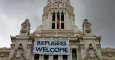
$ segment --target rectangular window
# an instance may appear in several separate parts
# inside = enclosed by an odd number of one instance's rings
[[[67,55],[63,55],[63,60],[67,60],[68,58],[68,56]]]
[[[34,57],[34,59],[39,59],[39,54],[35,54]]]
[[[52,29],[55,29],[55,23],[52,23]]]
[[[64,29],[64,23],[61,23],[61,29]]]
[[[77,55],[75,47],[73,50],[72,48],[72,60],[77,60]]]
[[[58,55],[54,55],[53,58],[53,60],[58,60]]]
[[[44,55],[44,60],[48,60],[49,58],[49,56],[48,55]]]

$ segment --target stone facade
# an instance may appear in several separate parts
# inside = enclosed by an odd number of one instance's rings
[[[70,1],[68,0],[48,0],[47,4],[44,8],[43,13],[43,21],[42,19],[43,24],[38,27],[35,32],[31,33],[30,32],[30,26],[31,26],[29,21],[27,18],[21,25],[21,27],[20,34],[15,36],[11,36],[11,42],[12,40],[11,48],[1,48],[0,51],[0,60],[115,60],[115,49],[109,48],[103,49],[105,48],[101,48],[101,37],[99,36],[94,35],[91,28],[91,23],[87,20],[89,19],[84,19],[84,21],[82,25],[83,29],[82,28],[83,32],[79,30],[77,26],[75,26],[75,21],[74,8],[70,5]],[[58,55],[56,59],[55,58],[53,55],[48,55],[48,57],[45,55],[37,55],[37,59],[35,54],[33,54],[33,50],[35,38],[48,39],[65,39],[65,38],[69,40],[70,46],[70,55],[65,56],[61,55]]]

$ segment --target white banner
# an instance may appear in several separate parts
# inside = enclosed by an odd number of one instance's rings
[[[36,39],[34,43],[34,48],[33,53],[36,54],[50,55],[69,55],[70,53],[70,51],[69,40],[47,40],[43,39],[45,40],[41,39]]]

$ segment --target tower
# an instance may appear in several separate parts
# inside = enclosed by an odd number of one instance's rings
[[[73,11],[74,11],[73,7],[70,5],[69,0],[48,0],[48,4],[44,7],[43,18],[43,30],[54,30],[58,29],[63,30],[73,30],[73,27],[72,29],[74,22],[74,15]]]
[[[83,28],[83,32],[80,31],[75,24],[75,19],[74,8],[71,6],[70,1],[71,0],[48,0],[46,5],[43,10],[42,20],[43,24],[38,27],[35,32],[31,33],[30,32],[30,25],[31,27],[29,20],[27,19],[21,24],[21,28],[20,33],[19,35],[13,36],[11,38],[12,41],[10,54],[9,56],[9,60],[17,60],[15,59],[24,60],[101,60],[101,54],[100,43],[101,37],[99,36],[93,35],[91,27],[91,23],[88,22],[88,19],[85,19],[82,26]]]
[[[42,18],[43,16],[42,23],[43,21],[43,26],[40,27],[43,28],[41,32],[42,32],[42,36],[48,36],[46,35],[51,36],[71,36],[71,35],[75,36],[75,34],[73,34],[73,30],[75,33],[79,33],[80,32],[76,26],[75,25],[75,20],[74,9],[71,5],[69,0],[48,0],[47,4],[44,8]],[[52,32],[49,34],[48,31]],[[36,30],[37,32],[39,31],[37,30]]]

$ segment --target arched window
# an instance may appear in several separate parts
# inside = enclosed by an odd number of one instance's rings
[[[57,12],[58,13],[53,12],[52,15],[52,29],[60,29],[64,29],[64,13],[62,12],[63,13]],[[57,25],[57,28],[56,27]]]
[[[62,11],[61,16],[61,29],[64,29],[64,13]]]
[[[52,17],[52,29],[55,29],[55,12],[53,12]]]
[[[52,19],[52,21],[55,21],[55,12],[53,12]]]
[[[64,21],[64,13],[62,11],[61,16],[61,21]]]

